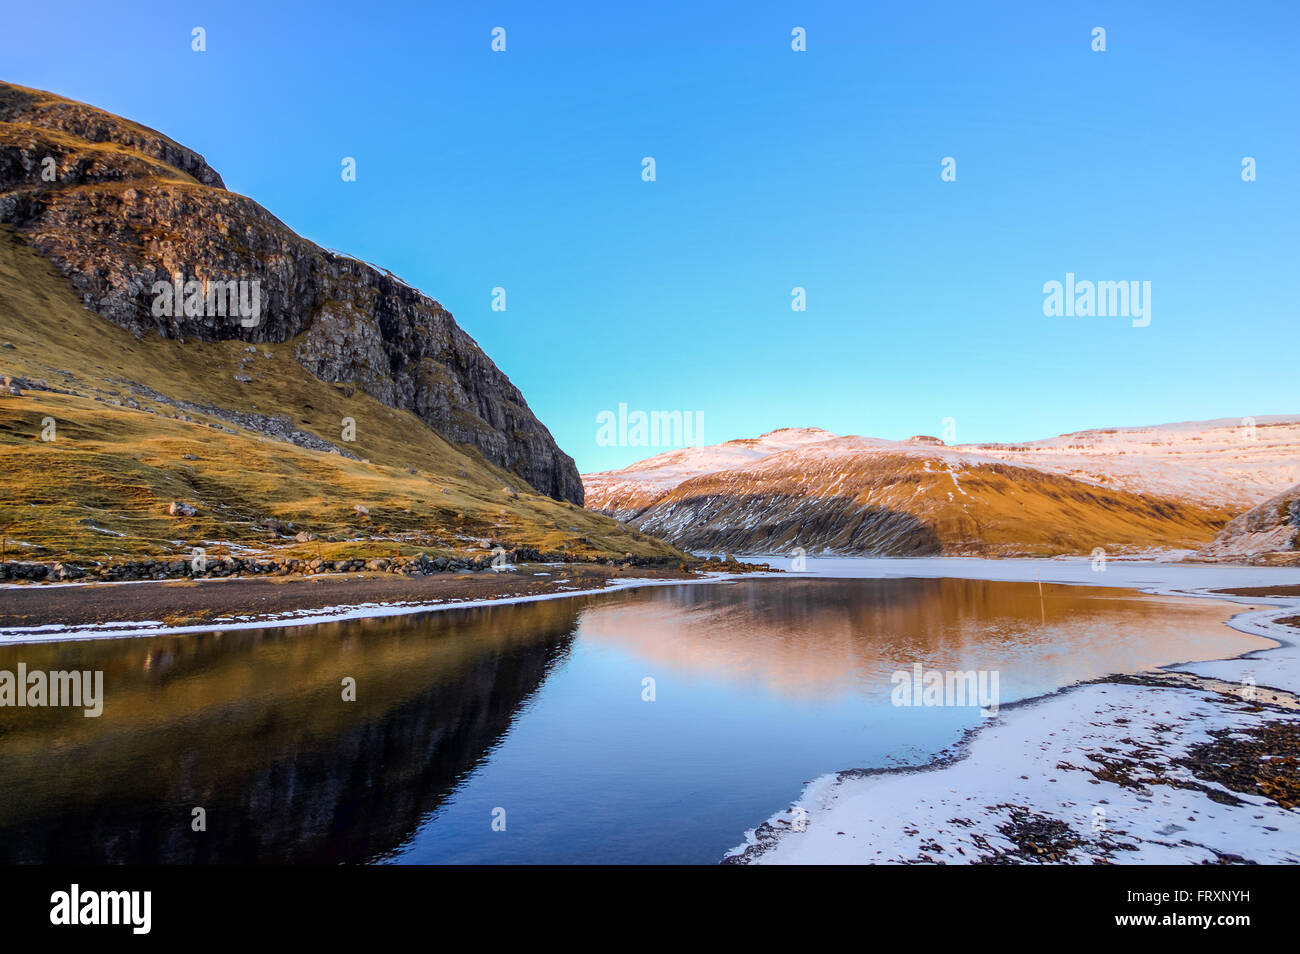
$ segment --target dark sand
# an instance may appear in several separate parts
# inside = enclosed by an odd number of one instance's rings
[[[677,570],[568,564],[559,566],[521,566],[514,573],[486,571],[415,576],[381,573],[353,573],[300,577],[264,577],[73,585],[27,584],[0,588],[0,627],[58,624],[69,625],[156,620],[172,625],[194,625],[233,615],[277,615],[289,612],[363,603],[441,603],[497,599],[600,588],[622,579],[695,579],[695,573]]]

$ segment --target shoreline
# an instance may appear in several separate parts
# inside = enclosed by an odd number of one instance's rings
[[[488,570],[410,576],[352,571],[287,577],[239,576],[186,579],[0,583],[0,644],[157,635],[298,625],[588,595],[646,586],[766,578],[952,578],[1112,587],[1156,595],[1218,598],[1228,602],[1273,602],[1267,597],[1232,590],[1288,590],[1300,597],[1300,572],[1293,568],[1132,560],[1111,560],[1110,571],[1098,577],[1087,558],[914,557],[910,558],[810,557],[814,572],[793,570],[789,557],[767,554],[736,555],[730,564],[706,562],[689,570],[586,563],[520,563],[498,573]],[[1235,577],[1196,587],[1163,586],[1147,577],[1162,574]],[[270,604],[261,612],[246,608],[259,602]],[[130,599],[118,598],[118,591],[129,586]],[[61,611],[50,612],[50,604],[62,604]],[[146,608],[140,615],[133,609],[143,602]],[[769,569],[745,561],[764,561]],[[211,599],[217,591],[227,599]]]
[[[1162,577],[1127,587],[1153,595],[1191,597],[1258,606],[1232,615],[1225,624],[1240,633],[1266,637],[1277,644],[1222,659],[1164,665],[1140,675],[1115,674],[1003,705],[997,717],[968,729],[960,739],[920,765],[838,769],[808,782],[792,805],[744,833],[744,840],[720,859],[723,864],[1300,863],[1300,589],[1295,571],[1246,584],[1176,585],[1174,577],[1189,575],[1184,564],[1144,565],[1132,574]],[[1085,585],[1093,580],[1052,578],[1049,582]]]
[[[137,581],[0,585],[0,645],[9,645],[301,626],[340,621],[484,607],[599,594],[650,586],[719,582],[773,573],[712,572],[610,567],[597,564],[532,564],[501,571],[410,577],[358,573],[328,574],[296,578],[233,578],[192,581]]]
[[[1300,863],[1300,770],[1300,721],[1300,574],[1289,568],[1113,561],[1105,575],[1090,571],[1088,560],[1045,560],[808,558],[809,572],[790,572],[781,559],[755,555],[746,560],[770,560],[774,571],[701,573],[592,565],[521,565],[501,574],[486,572],[411,578],[342,574],[285,580],[234,579],[187,582],[140,581],[150,595],[193,612],[197,591],[226,615],[125,620],[113,608],[140,604],[141,589],[106,582],[0,586],[0,645],[293,626],[584,596],[648,586],[730,582],[749,578],[960,578],[1110,587],[1152,595],[1206,599],[1247,606],[1225,621],[1235,632],[1264,637],[1276,644],[1221,659],[1167,664],[1137,675],[1112,675],[1003,705],[997,717],[969,728],[960,739],[920,765],[839,769],[807,782],[795,802],[754,827],[721,859],[722,863],[1151,863],[1234,862]],[[99,616],[72,623],[16,619],[10,598],[19,593],[40,604],[80,602]],[[1258,776],[1268,766],[1281,766],[1297,779]],[[288,603],[249,612],[273,593]],[[1243,679],[1255,678],[1255,699],[1243,699]],[[794,826],[797,812],[807,821],[802,831]],[[1250,788],[1266,784],[1273,798]]]

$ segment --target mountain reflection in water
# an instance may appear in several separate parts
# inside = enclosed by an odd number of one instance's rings
[[[1223,627],[1233,608],[1207,601],[1144,597],[1118,590],[1053,586],[980,581],[780,579],[663,587],[588,597],[278,629],[0,647],[0,669],[104,670],[104,715],[85,719],[80,709],[0,708],[0,862],[328,863],[380,861],[714,861],[750,827],[793,800],[806,780],[835,769],[923,760],[981,720],[975,708],[895,708],[889,703],[891,673],[910,668],[1000,670],[1002,704],[1110,672],[1234,654],[1271,644]],[[342,680],[356,680],[356,702],[343,701]],[[206,832],[190,828],[196,806],[206,812]],[[654,679],[655,702],[642,701],[646,678]],[[490,827],[499,807],[508,821],[505,832]]]

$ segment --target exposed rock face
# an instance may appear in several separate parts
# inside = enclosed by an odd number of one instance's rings
[[[516,473],[543,494],[581,504],[584,490],[575,466],[528,407],[521,393],[440,305],[387,272],[323,249],[297,235],[253,200],[229,192],[200,155],[145,127],[45,93],[0,84],[0,221],[12,225],[65,273],[87,308],[140,336],[152,332],[177,340],[295,341],[297,361],[322,380],[351,383],[387,405],[412,411],[449,440],[473,446],[495,464]],[[257,282],[257,316],[243,320],[205,295],[219,282]],[[153,292],[154,283],[176,280],[203,282],[194,307],[171,308]]]
[[[622,521],[631,521],[667,492],[693,477],[743,467],[778,453],[836,438],[836,434],[817,428],[782,428],[755,438],[739,439],[707,447],[691,447],[668,451],[619,470],[583,475],[587,507]]]
[[[1300,484],[1275,496],[1231,520],[1211,543],[1196,554],[1200,558],[1207,559],[1278,564],[1300,564]]]
[[[756,553],[826,552],[848,555],[892,556],[957,555],[1049,555],[1090,552],[1097,547],[1121,551],[1158,546],[1194,546],[1209,538],[1228,515],[1218,511],[1092,486],[1066,477],[967,456],[937,456],[927,446],[903,453],[848,446],[827,459],[817,459],[812,448],[781,453],[749,466],[691,478],[664,494],[627,522],[638,529],[692,550]]]
[[[832,435],[814,428],[772,433],[757,439],[664,454],[619,471],[587,475],[589,506],[688,550],[754,553],[828,552],[872,556],[969,555],[1045,555],[1089,553],[1098,547],[1124,553],[1156,547],[1200,547],[1237,512],[1199,502],[1128,491],[1034,467],[1017,465],[923,436],[903,442]]]
[[[92,158],[81,151],[76,140],[92,144],[114,144],[126,147],[144,157],[149,157],[199,183],[224,189],[224,182],[200,155],[151,129],[89,106],[39,91],[0,83],[0,122],[27,125],[55,133],[56,149],[49,154],[59,158],[81,153],[84,160]],[[103,177],[113,178],[108,164],[98,170]],[[94,174],[92,169],[84,168],[81,175]]]

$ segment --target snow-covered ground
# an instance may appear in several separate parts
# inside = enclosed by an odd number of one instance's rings
[[[838,772],[813,781],[795,804],[748,833],[729,859],[756,863],[974,863],[979,861],[1160,864],[1242,859],[1263,863],[1300,863],[1300,808],[1284,809],[1265,796],[1223,786],[1204,765],[1208,755],[1196,748],[1221,740],[1259,743],[1265,760],[1280,758],[1279,746],[1294,755],[1294,732],[1300,725],[1300,651],[1294,631],[1275,622],[1300,613],[1300,598],[1236,597],[1237,601],[1270,608],[1237,615],[1230,624],[1239,630],[1268,636],[1282,645],[1229,660],[1204,662],[1171,668],[1223,683],[1196,682],[1186,686],[1122,679],[1076,687],[1008,708],[927,769]],[[807,575],[843,578],[896,577],[951,577],[1130,587],[1153,593],[1204,595],[1215,588],[1300,585],[1300,569],[1111,561],[1099,572],[1087,560],[807,559]],[[1232,757],[1221,752],[1208,758],[1214,764],[1231,763]],[[792,561],[764,558],[787,568]]]
[[[1200,782],[1176,761],[1187,757],[1193,745],[1209,741],[1210,728],[1237,730],[1257,725],[1257,718],[1209,699],[1210,693],[1114,684],[1084,686],[1034,704],[1011,709],[970,743],[966,757],[938,769],[859,776],[825,776],[808,787],[797,805],[807,811],[804,831],[797,831],[797,809],[774,817],[764,832],[748,834],[746,845],[771,845],[749,859],[759,863],[973,863],[982,860],[1004,860],[1154,864],[1213,862],[1221,857],[1236,856],[1262,863],[1300,863],[1300,811],[1284,810],[1257,796],[1233,795],[1242,805],[1222,805],[1206,792],[1228,792],[1220,785]],[[1028,857],[1017,827],[1036,827]],[[1120,771],[1132,786],[1099,779],[1108,769]]]

